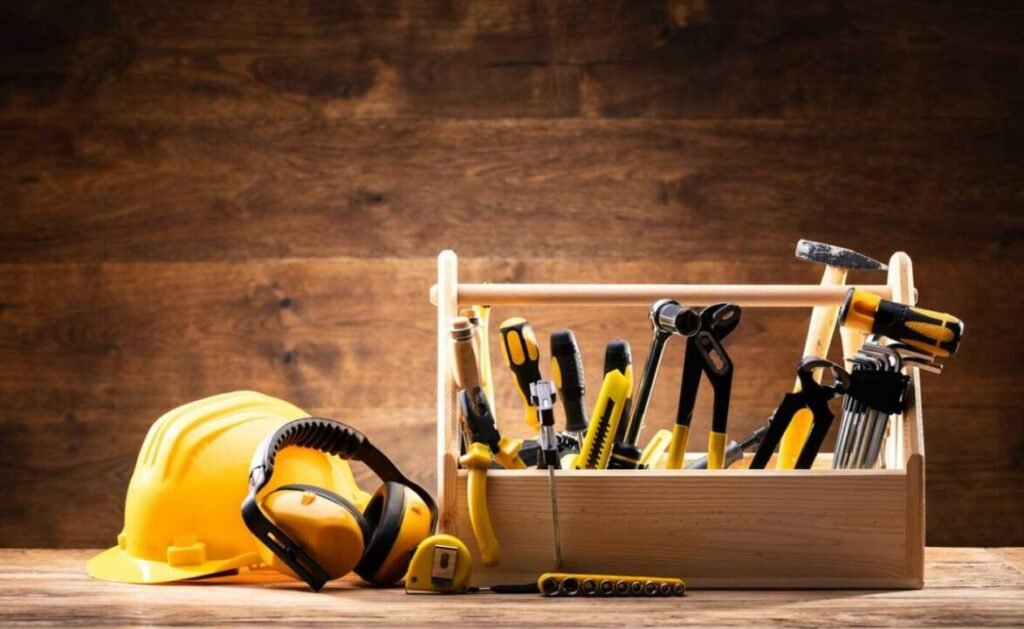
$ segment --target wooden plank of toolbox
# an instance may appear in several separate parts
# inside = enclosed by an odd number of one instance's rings
[[[565,571],[680,576],[693,588],[917,588],[908,565],[906,475],[901,471],[808,471],[799,473],[767,471],[655,471],[635,472],[584,470],[559,472],[556,486]],[[547,474],[542,471],[490,471],[488,478],[490,511],[498,541],[504,549],[500,566],[486,570],[478,561],[465,500],[465,473],[459,473],[456,535],[467,542],[474,557],[474,584],[514,583],[534,580],[539,572],[555,570]]]
[[[886,446],[887,470],[693,471],[558,471],[557,488],[561,527],[565,566],[569,570],[677,574],[697,588],[919,588],[923,586],[924,516],[924,458],[919,374],[912,368],[912,398],[905,416],[894,416]],[[658,285],[459,284],[456,254],[448,250],[439,255],[439,279],[429,295],[438,308],[438,439],[440,528],[465,540],[475,555],[474,585],[533,579],[539,571],[555,567],[547,474],[534,470],[489,472],[489,504],[499,543],[510,550],[497,568],[480,566],[468,520],[465,471],[457,470],[458,422],[447,330],[459,304],[479,303],[532,305],[571,304],[616,306],[645,305],[665,295],[695,306],[724,299],[750,307],[805,307],[840,303],[849,287],[790,285]],[[916,301],[910,258],[902,252],[892,255],[887,286],[860,286],[904,304]]]

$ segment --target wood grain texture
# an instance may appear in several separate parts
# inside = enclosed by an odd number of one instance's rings
[[[166,410],[197,397],[241,387],[266,391],[366,428],[422,482],[434,483],[435,313],[426,300],[440,249],[456,248],[465,278],[504,282],[815,282],[821,271],[791,258],[799,237],[835,242],[883,259],[901,248],[913,256],[922,305],[955,312],[967,322],[966,343],[942,376],[922,377],[926,410],[928,540],[940,544],[1024,544],[1024,426],[1017,365],[1024,359],[1024,330],[1017,323],[1023,279],[1024,128],[1017,114],[1024,103],[1024,18],[1013,3],[847,2],[558,1],[225,3],[155,0],[74,4],[45,0],[16,0],[0,6],[0,444],[0,479],[12,492],[0,519],[4,545],[96,546],[110,543],[120,526],[123,495],[136,451],[150,422]],[[729,434],[737,437],[764,419],[790,382],[809,313],[750,311],[728,346],[738,366]],[[641,362],[649,342],[644,313],[554,308],[525,311],[541,335],[572,325],[592,373],[611,338],[627,337]],[[670,346],[648,433],[669,423],[676,403],[681,348]],[[499,418],[511,433],[521,432],[520,408],[494,346]],[[705,440],[708,396],[700,396],[692,442]],[[498,308],[493,322],[520,312]]]
[[[1019,173],[1024,164],[1024,121],[931,119],[910,125],[858,121],[576,120],[537,121],[363,120],[121,122],[0,119],[0,192],[6,219],[0,223],[0,262],[196,261],[283,257],[430,257],[451,246],[463,257],[592,259],[604,263],[652,257],[682,261],[741,259],[755,264],[788,259],[798,238],[842,241],[885,260],[894,250],[905,250],[924,268],[937,259],[1022,262]]]
[[[18,487],[15,513],[33,513],[32,519],[4,518],[2,531],[24,543],[76,546],[108,542],[120,528],[123,494],[138,445],[150,423],[165,411],[188,400],[235,388],[256,388],[364,427],[430,486],[434,482],[433,470],[434,318],[426,293],[435,276],[434,260],[374,260],[268,261],[257,263],[109,263],[94,265],[6,265],[0,280],[4,294],[18,295],[0,315],[0,387],[4,401],[0,433],[11,446],[2,452],[4,475]],[[927,412],[929,536],[958,533],[966,540],[978,532],[977,512],[1000,518],[999,537],[1020,535],[1019,505],[1024,501],[1019,465],[1005,454],[1024,432],[1013,408],[1000,406],[1015,377],[988,358],[1001,352],[1004,340],[1020,338],[1010,319],[995,323],[992,335],[973,335],[943,376],[922,376]],[[789,385],[809,312],[786,309],[749,309],[727,345],[737,367],[729,434],[741,436],[764,420]],[[765,282],[777,277],[776,270],[737,263],[636,262],[605,267],[587,262],[529,260],[512,263],[466,259],[463,274],[478,279],[537,281],[561,276],[569,281],[608,279],[609,274],[622,281],[707,281]],[[649,335],[644,310],[556,307],[521,310],[500,306],[492,313],[495,324],[517,312],[527,314],[541,338],[565,324],[577,330],[585,365],[601,365],[605,341],[619,336],[632,342],[637,363],[644,361]],[[683,346],[669,346],[644,435],[671,424],[678,395]],[[946,302],[970,305],[960,313],[967,321],[984,316],[987,300],[996,299],[950,261]],[[525,437],[520,404],[493,338],[492,342],[500,424],[507,433]],[[692,443],[705,442],[711,398],[707,388],[698,400]],[[785,280],[814,282],[815,269],[787,262]],[[963,421],[963,390],[971,391],[970,422]],[[380,381],[383,373],[403,373],[401,386]],[[67,498],[58,504],[44,498],[67,487]],[[378,336],[403,342],[376,342]]]
[[[484,593],[464,596],[405,595],[401,589],[370,589],[348,581],[334,582],[316,596],[299,584],[275,576],[250,573],[245,579],[222,579],[203,585],[136,586],[95,581],[87,577],[82,566],[93,551],[0,550],[0,622],[8,625],[116,626],[140,624],[155,625],[227,625],[272,622],[284,624],[338,624],[340,612],[346,621],[359,625],[449,625],[462,624],[562,626],[736,626],[740,625],[840,627],[859,626],[1019,626],[1024,618],[1024,572],[1003,560],[1004,553],[1021,549],[927,548],[924,589],[881,592],[792,590],[692,591],[683,600],[553,600],[531,595],[508,596]]]
[[[532,3],[527,0],[427,3],[404,0],[369,4],[353,0],[268,6],[254,1],[211,5],[201,0],[124,3],[108,1],[76,9],[60,3],[17,2],[6,7],[5,60],[0,69],[0,101],[24,117],[107,116],[135,119],[285,119],[417,116],[452,118],[554,117],[836,117],[902,119],[918,117],[986,118],[1010,115],[1024,104],[1018,85],[1024,78],[1018,55],[1024,33],[1019,7],[1011,3],[837,2],[814,0],[799,3],[684,0],[592,3],[581,0]]]
[[[626,473],[608,470],[556,471],[556,489],[564,571],[600,573],[612,566],[624,574],[681,575],[694,588],[911,588],[920,586],[919,568],[907,562],[915,557],[907,546],[921,539],[911,540],[906,531],[909,504],[907,475],[899,470],[842,472],[827,470],[793,473],[753,470]],[[538,571],[556,571],[549,479],[544,471],[489,472],[487,486],[489,508],[498,542],[504,550],[499,566],[483,568],[468,519],[465,472],[459,475],[457,536],[468,544],[474,557],[473,582],[479,585],[525,581]],[[871,496],[870,507],[864,508],[865,496]]]

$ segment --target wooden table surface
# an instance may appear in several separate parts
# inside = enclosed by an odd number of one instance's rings
[[[378,624],[557,625],[705,625],[774,624],[824,627],[839,626],[1024,626],[1024,549],[928,548],[925,589],[913,591],[692,591],[683,599],[548,599],[533,595],[500,595],[483,593],[463,596],[405,595],[402,589],[368,589],[351,582],[334,583],[318,595],[293,582],[268,577],[255,582],[135,586],[94,581],[84,573],[84,562],[94,551],[0,549],[0,624],[111,625],[251,624],[267,621],[290,624],[351,622],[360,625]]]

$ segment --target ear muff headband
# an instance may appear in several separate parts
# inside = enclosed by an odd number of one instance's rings
[[[431,512],[431,531],[435,530],[438,517],[436,503],[426,490],[403,475],[399,469],[360,432],[340,422],[326,418],[310,417],[289,422],[267,437],[255,451],[250,467],[249,480],[249,493],[242,505],[243,520],[251,532],[315,591],[319,591],[330,577],[320,564],[268,518],[258,504],[257,495],[269,482],[272,476],[276,457],[279,451],[290,446],[307,447],[348,460],[363,461],[382,481],[399,483],[406,486],[420,496]]]

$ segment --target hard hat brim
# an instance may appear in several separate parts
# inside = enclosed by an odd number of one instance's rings
[[[259,564],[260,558],[258,552],[244,554],[234,558],[204,562],[200,564],[181,566],[172,566],[164,562],[140,559],[115,546],[98,554],[88,561],[86,568],[89,575],[100,580],[123,583],[144,584],[167,583],[215,575],[240,568]]]

